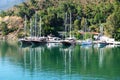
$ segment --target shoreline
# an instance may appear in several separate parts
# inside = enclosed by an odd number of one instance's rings
[[[8,36],[1,36],[0,34],[0,41],[15,41],[15,42],[19,40],[20,39],[16,37],[18,36],[13,36],[15,37],[11,36],[7,35]],[[111,42],[106,42],[109,44],[116,45],[120,45],[120,41],[115,41]],[[77,45],[78,44],[82,44],[80,43],[84,40],[76,40]],[[97,44],[101,41],[97,41],[93,40],[93,44]],[[48,41],[47,43],[49,43]],[[58,43],[59,43],[59,42],[58,41]]]

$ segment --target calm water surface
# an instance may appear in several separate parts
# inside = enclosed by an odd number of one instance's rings
[[[56,44],[48,44],[43,46],[35,47],[30,46],[28,47],[22,47],[16,42],[10,42],[0,41],[0,80],[120,80],[120,47],[108,46],[107,46],[103,48],[99,48],[95,46],[88,47],[84,47],[77,45],[78,46],[73,46],[66,48]]]

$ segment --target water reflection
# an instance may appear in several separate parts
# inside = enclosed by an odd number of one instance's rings
[[[104,48],[99,48],[98,57],[99,55],[99,67],[101,68],[103,65],[104,53]]]
[[[28,69],[34,72],[34,71],[39,70],[41,70],[42,64],[42,54],[44,51],[44,47],[39,47],[33,48],[29,47],[31,48],[28,48],[24,49],[26,48],[22,49],[23,53],[22,51],[23,56],[24,60],[23,58],[24,62],[23,60],[24,68],[27,69]]]
[[[64,73],[65,75],[69,74],[70,77],[72,73],[72,56],[74,49],[75,46],[71,46],[67,48],[65,47],[60,48],[60,52],[61,50],[63,55],[64,61]],[[70,79],[69,78],[69,80],[70,80]]]
[[[108,79],[112,78],[114,79],[119,78],[120,70],[120,54],[119,56],[120,47],[107,47],[101,48],[92,46],[86,47],[81,46],[77,45],[76,46],[64,47],[58,44],[49,44],[42,46],[34,47],[28,46],[30,47],[23,47],[25,48],[20,47],[15,43],[4,42],[0,42],[0,60],[8,65],[11,64],[15,66],[12,68],[18,68],[20,72],[21,70],[21,75],[25,75],[28,77],[32,77],[33,79],[38,78],[42,78],[41,80],[47,79],[52,80],[73,80],[78,79],[76,80],[83,79]],[[3,66],[2,63],[0,67],[4,68],[4,64]],[[9,64],[5,61],[6,59]]]
[[[90,60],[93,60],[91,58],[91,54],[93,54],[93,46],[91,45],[89,46],[82,46],[80,47],[81,53],[81,58],[83,66],[83,67],[86,71],[87,67],[88,66],[90,66],[87,64],[90,64]]]

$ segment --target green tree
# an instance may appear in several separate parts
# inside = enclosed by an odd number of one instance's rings
[[[2,31],[2,35],[4,35],[4,36],[8,34],[8,28],[6,23],[4,22],[1,23]]]
[[[86,22],[84,16],[81,21],[81,29],[83,29],[85,25]]]
[[[80,30],[80,20],[76,19],[74,22],[74,27],[76,30]]]
[[[8,15],[7,14],[5,11],[1,11],[0,13],[0,17],[4,17]]]

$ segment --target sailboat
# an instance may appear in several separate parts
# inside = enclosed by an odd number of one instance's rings
[[[100,39],[97,44],[99,48],[100,47],[104,47],[110,43],[105,42],[107,41],[105,40],[109,37],[103,36],[103,27],[101,23],[100,28],[100,35],[97,37]]]
[[[76,39],[75,38],[71,36],[71,26],[72,28],[71,23],[71,12],[70,15],[70,35],[67,39],[66,36],[66,32],[65,35],[65,39],[60,42],[65,46],[75,45],[76,43]],[[67,24],[67,14],[66,12],[66,17],[65,24]],[[65,31],[67,26],[68,25],[65,25]]]
[[[37,46],[46,44],[47,42],[45,37],[41,37],[41,16],[40,19],[40,30],[37,26],[37,19],[36,21],[37,15],[35,13],[35,23],[34,30],[34,34],[31,41],[32,45],[33,46]],[[40,32],[40,34],[37,33]]]
[[[26,46],[26,47],[31,45],[31,41],[30,37],[26,37],[27,31],[26,25],[26,21],[27,19],[25,15],[24,27],[25,37],[24,38],[20,38],[19,41],[21,44],[21,46]]]
[[[93,43],[91,39],[86,39],[86,31],[87,21],[85,20],[86,21],[85,26],[85,35],[84,33],[85,37],[86,40],[83,40],[81,43],[82,47],[83,46],[93,45],[91,44]]]
[[[81,42],[82,47],[83,46],[88,45],[92,45],[92,40],[91,39],[87,39]]]

